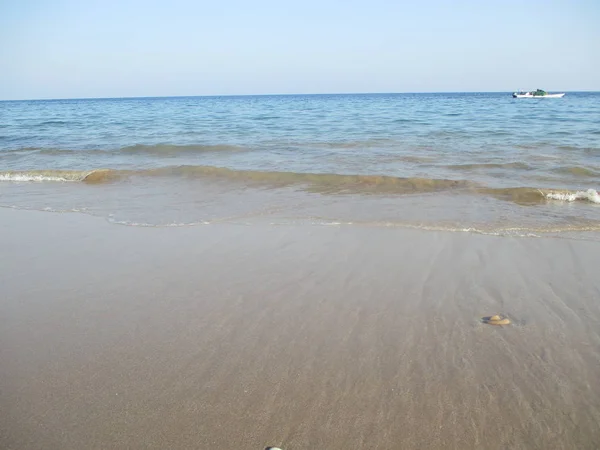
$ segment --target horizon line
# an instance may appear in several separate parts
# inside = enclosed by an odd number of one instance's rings
[[[516,91],[497,90],[499,91],[419,91],[397,92],[349,92],[327,93],[282,93],[260,94],[232,94],[176,95],[143,96],[91,97],[80,97],[32,98],[10,99],[0,99],[0,102],[42,101],[88,100],[115,100],[138,99],[156,99],[179,98],[208,98],[231,97],[265,97],[288,96],[333,96],[356,95],[399,95],[422,94],[479,94],[502,93],[511,93]],[[600,91],[592,90],[569,90],[562,92],[569,93],[595,93]]]

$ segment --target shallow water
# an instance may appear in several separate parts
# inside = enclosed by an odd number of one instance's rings
[[[562,99],[512,99],[509,94],[408,94],[157,98],[0,102],[0,205],[15,208],[83,212],[100,215],[116,223],[153,226],[202,224],[217,221],[352,224],[467,230],[496,233],[537,234],[593,233],[600,228],[600,103],[599,93],[569,93]]]

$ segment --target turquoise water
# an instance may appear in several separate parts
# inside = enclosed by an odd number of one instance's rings
[[[0,204],[7,207],[86,212],[103,216],[114,222],[132,225],[185,225],[225,221],[282,223],[353,224],[470,230],[499,233],[517,230],[525,234],[593,231],[600,227],[600,132],[600,93],[568,93],[563,99],[512,99],[509,93],[473,93],[465,94],[404,94],[104,99],[0,102]],[[110,169],[90,175],[96,169]]]

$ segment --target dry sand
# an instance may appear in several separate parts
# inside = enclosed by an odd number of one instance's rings
[[[0,210],[0,449],[262,449],[268,445],[298,449],[600,449],[600,243],[557,239],[501,238],[466,234],[352,227],[210,225],[190,228],[135,228],[107,224],[103,220],[82,215]],[[513,323],[504,327],[482,324],[479,318],[498,313],[507,315]]]

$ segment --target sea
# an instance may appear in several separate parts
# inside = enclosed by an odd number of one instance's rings
[[[137,227],[173,227],[227,224],[283,226],[392,227],[531,237],[543,236],[600,240],[600,93],[570,91],[562,99],[513,99],[510,93],[298,95],[0,101],[0,207],[98,216],[117,225]]]

